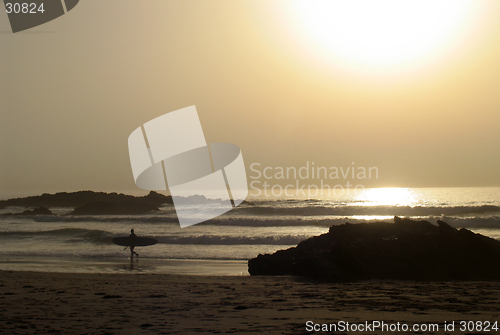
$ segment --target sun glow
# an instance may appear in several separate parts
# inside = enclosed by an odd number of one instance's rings
[[[405,188],[375,188],[371,189],[366,189],[358,196],[358,200],[362,201],[368,206],[409,206],[414,205],[417,200],[415,195],[411,189]]]
[[[419,60],[451,45],[460,38],[468,20],[473,14],[473,1],[453,0],[421,0],[417,1],[407,0],[340,0],[295,0],[293,4],[292,11],[297,21],[297,25],[301,35],[313,42],[316,46],[330,54],[358,64],[383,65],[404,63]]]

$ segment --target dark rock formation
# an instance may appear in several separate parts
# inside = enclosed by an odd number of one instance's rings
[[[87,191],[81,191],[69,193],[64,192],[53,194],[43,194],[39,196],[33,196],[22,198],[17,198],[0,201],[0,209],[10,206],[31,207],[38,207],[42,206],[47,207],[77,207],[96,202],[113,202],[136,201],[153,205],[157,207],[163,204],[172,204],[172,197],[163,195],[153,191],[146,196],[140,197],[129,195],[114,193],[110,193]]]
[[[48,208],[44,207],[38,207],[31,210],[26,210],[21,213],[5,213],[1,215],[3,216],[11,216],[30,215],[54,215]]]
[[[19,214],[22,215],[55,215],[47,208],[42,206],[40,207],[35,208],[32,210],[26,210]]]
[[[73,210],[69,215],[130,215],[141,214],[156,210],[158,210],[158,207],[151,204],[145,202],[133,201],[110,202],[106,202],[98,201],[100,202],[95,202],[78,207]]]
[[[261,255],[248,261],[250,275],[295,275],[330,281],[356,281],[373,279],[435,281],[462,280],[500,280],[500,242],[463,228],[458,230],[439,220],[437,226],[425,221],[417,221],[395,217],[394,223],[378,222],[332,226],[328,233],[305,240],[295,247],[272,254]]]

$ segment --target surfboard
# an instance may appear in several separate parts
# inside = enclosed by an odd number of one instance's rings
[[[137,237],[136,236],[134,245],[137,247],[140,246],[149,246],[159,243],[156,239],[144,237]],[[127,235],[127,237],[117,237],[112,240],[113,243],[120,246],[130,246],[130,239]]]

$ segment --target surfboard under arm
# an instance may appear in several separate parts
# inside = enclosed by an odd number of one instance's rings
[[[134,246],[138,247],[139,246],[149,246],[159,243],[156,239],[144,237],[136,237],[134,242]],[[112,240],[112,242],[117,245],[127,247],[131,246],[131,241],[130,237],[117,237]]]

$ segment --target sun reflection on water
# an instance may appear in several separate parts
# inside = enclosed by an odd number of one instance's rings
[[[374,188],[372,189],[365,189],[357,196],[357,200],[365,206],[411,206],[416,204],[418,200],[418,197],[414,190],[407,188]]]

